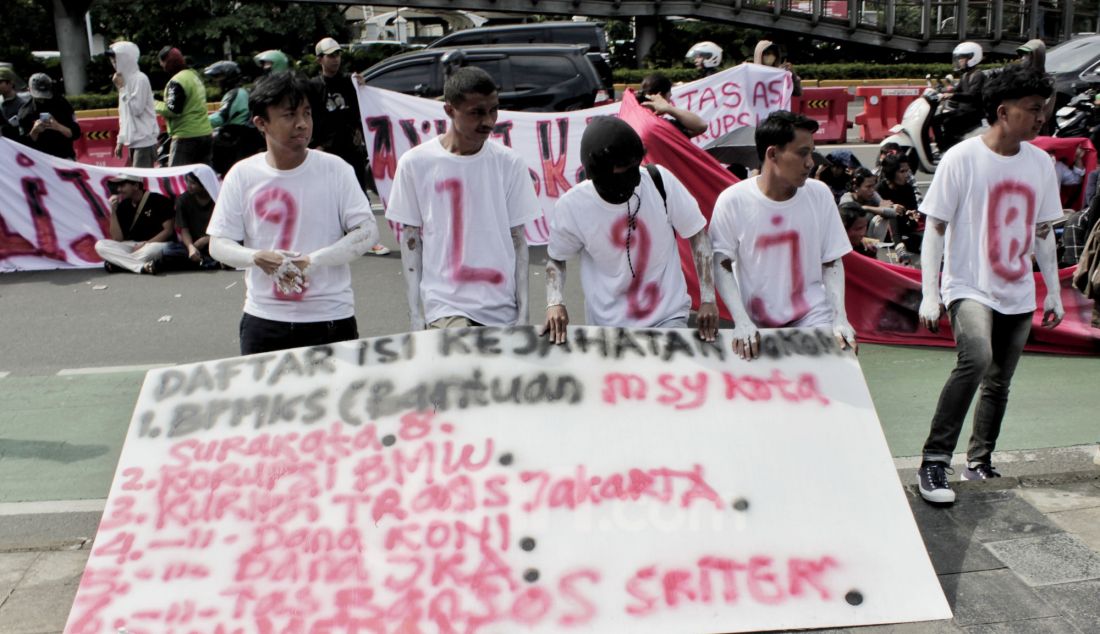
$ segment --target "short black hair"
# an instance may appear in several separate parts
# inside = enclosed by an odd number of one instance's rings
[[[1053,84],[1051,79],[1031,65],[1010,64],[989,76],[983,84],[982,95],[986,119],[991,126],[997,121],[997,109],[1005,102],[1032,96],[1036,96],[1046,99],[1053,93]]]
[[[888,181],[892,182],[896,175],[902,164],[909,164],[908,158],[901,154],[888,154],[882,159],[881,169],[883,177]]]
[[[764,162],[767,148],[774,146],[779,147],[784,146],[793,141],[796,135],[796,130],[805,130],[814,134],[819,128],[819,124],[814,120],[802,115],[783,110],[779,110],[771,113],[755,131],[755,140],[759,161]]]
[[[474,93],[487,96],[497,92],[498,88],[491,75],[482,68],[468,66],[460,68],[451,74],[445,82],[444,91],[445,102],[452,105],[458,105],[462,103],[468,94]]]
[[[664,95],[671,92],[672,88],[672,83],[669,78],[660,73],[652,73],[644,78],[640,86],[639,95],[642,96],[652,94]]]
[[[840,216],[843,225],[846,230],[851,228],[858,219],[866,217],[867,213],[860,208],[852,206],[852,207],[845,206],[839,209]]]
[[[861,186],[864,180],[868,178],[876,178],[875,174],[870,170],[864,167],[860,167],[855,170],[852,175],[849,187],[853,192]]]
[[[251,116],[258,116],[266,120],[268,119],[268,109],[273,106],[278,106],[289,100],[289,106],[293,109],[298,108],[301,103],[308,100],[310,91],[309,83],[305,78],[293,71],[282,71],[263,75],[257,81],[249,94],[248,103]]]

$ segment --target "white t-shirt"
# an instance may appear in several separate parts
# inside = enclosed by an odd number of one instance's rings
[[[945,259],[941,284],[945,305],[960,299],[973,299],[1003,314],[1020,314],[1034,311],[1036,307],[1031,255],[1036,223],[1052,221],[1062,216],[1058,182],[1052,162],[1043,150],[1024,142],[1018,153],[1010,157],[999,155],[988,148],[979,136],[958,143],[944,154],[920,210],[924,215],[948,222],[945,238]]]
[[[437,137],[407,151],[399,160],[385,217],[394,222],[421,228],[423,247],[423,274],[420,291],[427,323],[449,316],[464,316],[478,323],[497,326],[515,325],[518,320],[515,280],[515,251],[509,230],[538,217],[541,211],[528,168],[518,153],[496,142],[488,141],[475,155],[461,156],[447,151]]]
[[[822,265],[840,258],[852,250],[831,191],[824,182],[809,179],[790,200],[779,202],[768,199],[760,189],[758,176],[734,184],[721,193],[716,202],[709,232],[716,252],[736,260],[739,290],[749,316],[756,325],[763,327],[804,327],[831,326],[835,317],[835,310],[828,298],[823,281]]]
[[[356,180],[352,168],[339,157],[309,149],[305,162],[291,170],[278,170],[267,163],[265,151],[236,163],[225,177],[207,231],[209,235],[243,242],[245,247],[262,250],[288,250],[307,254],[334,243],[356,226],[376,223],[369,202]],[[354,302],[349,265],[310,267],[309,286],[300,293],[284,295],[275,288],[273,279],[256,266],[247,268],[245,312],[256,317],[283,322],[302,323],[344,319],[354,315]]]
[[[690,303],[673,229],[682,237],[689,238],[705,228],[706,220],[693,196],[672,173],[658,166],[667,196],[667,209],[647,170],[641,167],[641,181],[635,192],[640,197],[625,204],[610,204],[601,198],[590,181],[585,181],[570,189],[557,203],[550,219],[549,257],[563,261],[581,253],[581,279],[585,294],[586,320],[589,325],[628,327],[651,327],[676,317],[688,317]],[[633,230],[628,226],[628,211],[637,211]],[[625,250],[628,232],[630,236],[630,261]]]

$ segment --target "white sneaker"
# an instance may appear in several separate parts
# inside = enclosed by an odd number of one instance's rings
[[[375,245],[372,249],[368,251],[368,254],[380,256],[384,256],[390,254],[391,250],[380,243]]]

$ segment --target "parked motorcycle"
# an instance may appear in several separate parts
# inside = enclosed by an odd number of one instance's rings
[[[930,76],[926,76],[927,86],[921,97],[913,101],[906,109],[899,124],[889,129],[892,134],[880,143],[880,147],[893,143],[897,144],[914,170],[919,170],[928,173],[934,173],[940,157],[940,153],[934,141],[934,118],[946,96],[954,90],[954,80],[950,74],[944,78],[933,80]],[[964,138],[968,138],[984,131],[988,124],[984,123],[965,133]]]

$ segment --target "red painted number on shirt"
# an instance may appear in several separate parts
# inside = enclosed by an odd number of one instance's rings
[[[464,226],[463,183],[457,179],[447,179],[436,184],[436,193],[446,192],[450,198],[452,219],[450,264],[454,281],[459,283],[474,282],[485,282],[495,285],[501,285],[505,280],[504,274],[499,271],[488,268],[482,268],[466,266],[463,262],[464,248]]]
[[[627,290],[628,316],[633,319],[643,319],[651,315],[656,309],[660,301],[660,290],[657,282],[651,282],[643,285],[644,274],[647,269],[651,246],[647,228],[641,220],[635,218],[635,229],[630,229],[628,220],[624,215],[612,227],[612,244],[617,248],[627,249],[627,240],[629,235],[634,252],[630,260],[633,265],[634,276]]]
[[[280,229],[279,239],[276,248],[282,250],[289,250],[292,244],[298,218],[297,204],[294,198],[289,192],[277,187],[273,187],[258,194],[254,202],[254,210],[257,217],[263,221],[278,225]],[[305,288],[301,292],[285,293],[279,290],[278,286],[274,285],[274,294],[277,299],[289,301],[301,301],[305,293]]]
[[[800,244],[800,237],[797,231],[789,230],[780,233],[760,236],[756,239],[755,248],[761,250],[788,247],[790,252],[791,289],[790,298],[793,313],[790,319],[781,319],[768,314],[764,300],[758,296],[751,298],[749,306],[754,322],[771,327],[778,327],[796,321],[804,316],[810,311],[805,295],[805,279],[801,261]]]
[[[1007,281],[1016,281],[1031,272],[1030,252],[1036,211],[1034,190],[1026,184],[1016,181],[1005,181],[996,185],[990,193],[986,219],[988,228],[988,255],[993,272]]]

